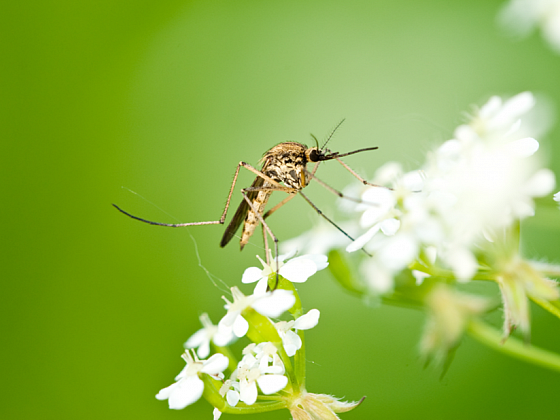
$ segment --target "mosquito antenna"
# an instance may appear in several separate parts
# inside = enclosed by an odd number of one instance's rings
[[[318,140],[316,136],[314,134],[310,133],[311,137],[314,139],[316,146],[317,149],[319,149],[319,145]]]
[[[341,125],[345,120],[345,118],[343,118],[336,126],[332,131],[325,142],[321,150],[324,150],[327,144],[333,136],[334,134]]]

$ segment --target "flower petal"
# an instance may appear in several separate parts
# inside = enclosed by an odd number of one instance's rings
[[[205,341],[207,341],[207,332],[205,328],[202,328],[196,332],[184,343],[184,347],[187,348],[194,348],[199,346]]]
[[[229,359],[221,353],[217,353],[212,355],[208,360],[204,362],[201,371],[202,372],[212,375],[222,372],[228,367],[229,363]]]
[[[173,383],[173,384],[167,387],[160,390],[156,396],[156,399],[161,400],[167,400],[173,391],[178,385],[178,383]]]
[[[327,256],[322,254],[306,254],[300,257],[312,260],[316,265],[317,267],[317,271],[321,270],[325,268],[329,265]]]
[[[228,390],[226,394],[226,400],[229,405],[233,407],[236,406],[240,399],[239,393],[237,391],[233,390]]]
[[[306,314],[301,316],[295,321],[294,328],[298,330],[306,330],[312,328],[318,324],[319,319],[320,315],[320,311],[316,309],[312,309]]]
[[[248,267],[244,272],[242,278],[242,283],[252,283],[257,281],[263,278],[262,272],[263,270],[256,267]]]
[[[287,356],[291,357],[295,355],[298,349],[296,345],[292,343],[287,343],[283,342],[283,346]]]
[[[400,226],[400,221],[394,218],[390,218],[380,222],[380,228],[385,235],[390,236],[394,235],[398,230]]]
[[[249,326],[248,322],[242,317],[244,316],[239,315],[236,319],[233,325],[233,333],[238,337],[243,337],[247,333]]]
[[[231,328],[234,323],[239,315],[241,311],[237,310],[233,310],[235,311],[228,311],[224,317],[219,321],[218,326],[220,328]]]
[[[204,388],[204,382],[195,375],[193,376],[189,376],[177,384],[178,385],[171,394],[168,399],[169,407],[171,409],[182,409],[198,400],[202,396]]]
[[[275,318],[279,316],[284,312],[292,307],[296,300],[291,291],[278,289],[253,303],[252,306],[256,311],[263,315]]]
[[[264,277],[258,281],[253,292],[253,295],[265,295],[268,287],[268,278]]]
[[[254,404],[256,401],[258,393],[256,383],[254,382],[248,383],[247,380],[241,380],[240,383],[240,400],[244,402],[245,404],[250,405]]]
[[[228,345],[233,339],[234,337],[233,333],[231,329],[218,328],[218,330],[214,335],[212,339],[212,340],[216,345],[220,347]]]
[[[209,355],[210,351],[210,340],[209,340],[202,342],[197,351],[197,354],[200,359],[204,359]]]
[[[279,274],[292,282],[299,282],[297,283],[305,282],[311,275],[315,274],[317,270],[317,266],[312,260],[299,257],[293,259],[289,261],[279,269]]]
[[[295,355],[296,351],[300,349],[302,345],[302,341],[298,334],[292,331],[288,331],[284,334],[282,334],[282,338],[283,346],[288,356],[291,357]],[[269,372],[270,373],[279,373],[277,372]]]
[[[346,252],[354,252],[360,249],[367,244],[380,229],[380,224],[378,223],[370,228],[368,231],[359,237],[353,242],[346,247]]]
[[[285,254],[279,255],[278,258],[279,261],[282,262],[293,257],[297,254],[297,248],[293,248],[291,251]]]
[[[544,168],[536,172],[528,181],[523,188],[525,193],[531,196],[541,197],[546,195],[553,191],[555,184],[555,175],[550,169]]]
[[[266,395],[272,394],[277,392],[281,390],[286,386],[288,382],[288,377],[281,375],[265,375],[260,377],[256,380],[262,392]]]
[[[213,420],[219,420],[219,417],[220,419],[222,413],[216,408],[214,408],[213,413]]]
[[[532,156],[539,148],[539,142],[532,138],[525,138],[519,139],[514,141],[507,144],[507,149],[511,152],[516,156],[521,158],[526,157]]]

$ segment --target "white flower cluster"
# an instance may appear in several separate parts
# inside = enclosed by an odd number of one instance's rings
[[[524,92],[505,101],[495,96],[476,112],[468,124],[459,126],[454,133],[454,138],[447,141],[428,155],[426,164],[418,171],[404,172],[400,164],[392,162],[386,164],[377,171],[373,183],[391,188],[367,187],[361,194],[362,203],[355,205],[353,210],[360,214],[359,226],[366,231],[347,247],[347,251],[353,252],[363,248],[374,257],[364,259],[361,269],[373,293],[384,293],[392,291],[394,275],[417,261],[429,265],[437,262],[439,266],[452,270],[456,279],[467,282],[479,269],[476,253],[480,247],[492,242],[497,234],[514,223],[534,213],[533,198],[549,194],[555,186],[554,174],[549,169],[540,169],[534,154],[540,146],[536,139],[527,136],[527,127],[521,127],[521,120],[534,106],[535,101],[532,93]],[[420,283],[426,273],[413,271]]]
[[[270,342],[264,342],[257,344],[253,343],[246,347],[243,352],[244,356],[238,364],[237,368],[232,374],[230,379],[226,381],[220,390],[220,394],[226,397],[228,404],[234,408],[240,400],[249,406],[256,402],[258,394],[257,384],[263,394],[268,395],[275,393],[285,388],[288,382],[288,378],[284,375],[285,371],[284,365],[277,353],[276,347]]]
[[[539,143],[534,138],[521,136],[521,118],[535,105],[532,93],[524,92],[504,102],[498,97],[493,97],[474,115],[469,124],[458,126],[454,138],[445,142],[430,155],[424,169],[404,174],[399,164],[391,163],[379,169],[374,182],[392,185],[393,190],[371,187],[364,192],[358,210],[363,210],[360,225],[369,230],[346,248],[350,252],[364,247],[375,256],[364,264],[363,270],[375,290],[382,292],[390,290],[394,274],[418,259],[422,251],[429,263],[434,263],[436,256],[439,263],[451,269],[459,281],[470,280],[477,270],[478,264],[474,251],[485,242],[492,242],[494,235],[521,219],[534,214],[533,198],[547,195],[553,190],[555,182],[553,173],[548,169],[539,169],[538,162],[531,156],[539,149]]]
[[[560,53],[560,0],[511,0],[502,9],[498,17],[499,22],[506,30],[514,35],[522,37],[527,35],[535,29],[535,27],[539,27],[545,39],[556,52]]]
[[[316,308],[294,320],[274,323],[269,319],[279,317],[296,304],[296,298],[291,290],[278,289],[273,291],[266,291],[266,282],[271,274],[276,273],[276,262],[271,267],[259,258],[263,265],[263,269],[252,267],[246,270],[243,276],[243,283],[258,282],[253,295],[246,296],[236,287],[231,288],[232,302],[224,297],[226,313],[216,326],[205,312],[200,318],[203,327],[189,338],[185,344],[186,351],[183,355],[187,365],[175,379],[175,383],[163,389],[156,395],[157,399],[168,400],[170,409],[182,409],[195,402],[202,396],[205,385],[199,374],[207,374],[223,383],[219,391],[230,407],[235,407],[240,400],[248,406],[256,403],[259,390],[265,395],[275,394],[285,388],[288,382],[283,361],[279,355],[277,345],[281,345],[288,357],[295,356],[302,346],[302,340],[296,331],[309,329],[317,325],[320,314]],[[218,349],[232,343],[236,339],[244,336],[249,332],[250,322],[242,315],[254,313],[250,311],[254,311],[260,316],[265,328],[269,325],[278,341],[276,345],[271,342],[252,343],[243,350],[244,356],[228,379],[224,381],[223,371],[229,366],[229,358],[217,352],[207,360],[199,360],[208,357],[212,342]],[[312,274],[328,266],[327,257],[323,255],[306,255],[284,262],[295,254],[278,257],[278,269],[281,276],[293,282],[305,282]],[[221,412],[215,408],[214,419],[220,418]],[[196,354],[192,349],[198,348]]]

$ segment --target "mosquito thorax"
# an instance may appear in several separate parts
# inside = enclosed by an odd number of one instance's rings
[[[298,189],[305,187],[305,170],[308,160],[307,151],[309,150],[305,145],[295,142],[285,142],[277,145],[266,152],[262,160],[262,172],[269,176],[276,181],[282,182],[287,186]]]

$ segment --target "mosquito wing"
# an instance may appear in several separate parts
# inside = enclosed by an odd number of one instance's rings
[[[249,205],[245,199],[243,199],[238,207],[234,216],[232,220],[225,230],[224,234],[220,243],[220,247],[225,247],[231,240],[235,235],[240,226],[244,221],[250,209]],[[264,179],[259,176],[255,180],[251,186],[252,187],[261,187],[264,183]],[[259,191],[249,191],[247,194],[248,199],[252,202],[256,199]]]

